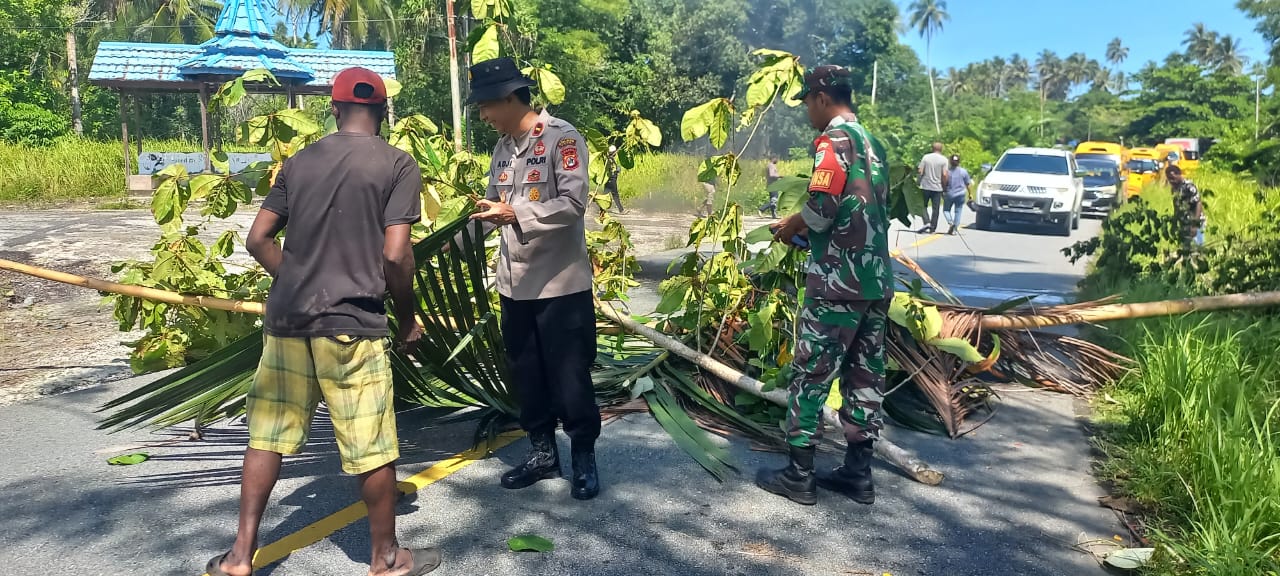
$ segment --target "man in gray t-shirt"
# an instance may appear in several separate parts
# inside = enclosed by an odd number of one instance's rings
[[[944,145],[940,142],[934,142],[932,146],[932,152],[924,156],[918,166],[919,186],[923,192],[925,201],[931,207],[930,223],[918,231],[921,233],[936,233],[943,194],[948,182],[948,160],[942,153]]]

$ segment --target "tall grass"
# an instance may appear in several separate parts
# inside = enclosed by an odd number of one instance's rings
[[[0,143],[0,204],[36,204],[50,202],[121,196],[126,192],[121,145],[83,140],[65,139],[47,147],[37,148],[4,143]]]
[[[1112,323],[1093,335],[1115,349],[1125,349],[1138,361],[1138,369],[1111,386],[1106,396],[1116,402],[1099,402],[1102,445],[1110,456],[1100,470],[1122,490],[1152,510],[1149,522],[1161,553],[1147,574],[1225,576],[1280,576],[1280,353],[1280,316],[1273,311],[1216,313]],[[1248,230],[1251,223],[1275,216],[1261,206],[1267,197],[1251,181],[1227,174],[1205,172],[1198,175],[1197,186],[1214,193],[1205,199],[1209,238]],[[1156,279],[1139,280],[1108,277],[1105,269],[1090,272],[1100,280],[1086,297],[1119,292],[1128,301],[1151,301],[1192,295],[1199,285],[1171,285]],[[1168,191],[1143,192],[1143,196],[1160,210],[1167,209]]]
[[[695,209],[701,205],[705,196],[704,188],[697,178],[703,157],[685,154],[653,154],[638,156],[633,169],[623,171],[619,178],[619,191],[627,205],[658,212],[679,212]],[[717,204],[723,202],[725,191],[729,190],[729,199],[751,210],[764,203],[769,196],[765,188],[766,161],[762,159],[741,161],[742,174],[730,190],[722,181],[717,186]],[[812,166],[808,161],[779,160],[780,175],[808,174]]]

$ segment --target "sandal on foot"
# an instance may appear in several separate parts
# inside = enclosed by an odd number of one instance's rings
[[[220,566],[222,562],[229,554],[229,552],[213,557],[207,564],[205,570],[207,576],[231,576],[223,570],[222,570]]]
[[[413,559],[413,568],[404,576],[420,576],[431,572],[440,566],[442,562],[442,557],[440,549],[433,547],[418,549],[409,549]]]

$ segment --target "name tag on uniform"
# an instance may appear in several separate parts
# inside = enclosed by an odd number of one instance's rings
[[[526,174],[524,181],[524,183],[541,183],[546,182],[547,173],[545,169],[531,169]]]

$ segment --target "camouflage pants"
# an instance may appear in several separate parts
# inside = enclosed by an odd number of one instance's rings
[[[815,445],[821,438],[821,413],[829,395],[833,378],[839,374],[843,402],[839,414],[846,440],[851,443],[877,438],[882,427],[880,410],[885,378],[884,340],[890,300],[835,302],[812,300],[805,301],[801,312],[790,383],[786,427],[788,443],[801,447]]]

